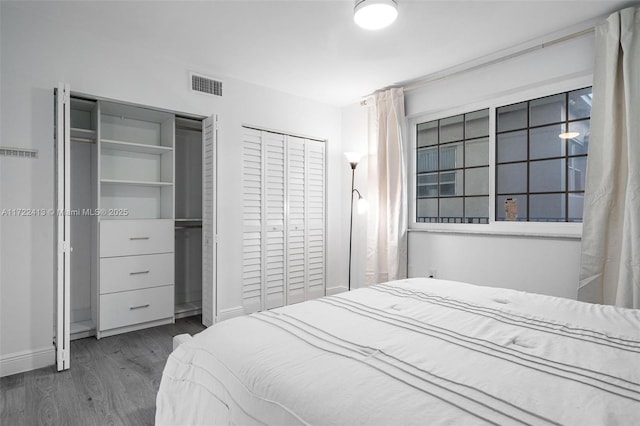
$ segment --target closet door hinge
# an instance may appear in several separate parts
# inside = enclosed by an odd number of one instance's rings
[[[59,243],[59,252],[65,253],[69,253],[73,250],[72,249],[69,242],[63,242]]]

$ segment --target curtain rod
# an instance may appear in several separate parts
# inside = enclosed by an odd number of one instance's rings
[[[479,63],[448,72],[448,74],[445,69],[442,73],[435,73],[422,79],[416,80],[412,83],[402,87],[404,92],[412,91],[423,87],[434,82],[442,80],[461,74],[469,72],[485,67],[497,64],[535,51],[571,40],[595,32],[595,26],[590,26],[588,28],[545,42],[505,55]],[[370,94],[360,101],[361,106],[367,105],[367,100],[374,94]],[[398,87],[402,85],[393,85],[386,88]]]

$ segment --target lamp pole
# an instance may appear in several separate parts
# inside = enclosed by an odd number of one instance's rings
[[[354,185],[355,170],[357,166],[358,162],[350,162],[352,170],[351,190],[350,197],[351,204],[350,209],[350,222],[349,245],[349,261],[348,266],[349,264],[348,277],[348,289],[350,292],[351,286],[351,269],[352,269],[351,265],[352,251],[353,215],[353,198],[355,190]]]

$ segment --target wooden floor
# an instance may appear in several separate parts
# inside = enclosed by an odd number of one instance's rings
[[[54,366],[6,377],[0,379],[0,424],[4,426],[35,425],[153,425],[155,413],[155,399],[165,362],[172,349],[172,336],[184,333],[194,334],[206,328],[201,324],[201,316],[178,319],[175,324],[162,326],[101,339],[89,338],[71,341],[71,369],[58,373]]]

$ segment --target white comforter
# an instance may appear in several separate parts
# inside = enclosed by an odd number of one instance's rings
[[[495,424],[640,425],[640,312],[515,291],[430,279],[412,279],[397,281],[225,321],[202,332],[170,354],[157,397],[156,424],[250,424],[377,425]]]

